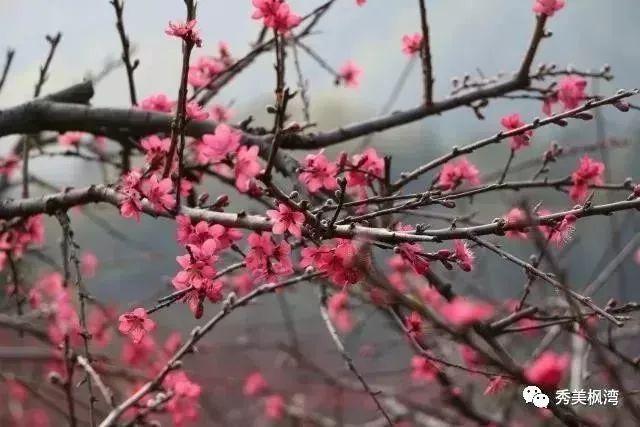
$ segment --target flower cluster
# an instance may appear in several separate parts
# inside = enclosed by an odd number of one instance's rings
[[[565,110],[576,108],[587,98],[585,91],[587,85],[587,81],[583,77],[575,75],[569,75],[559,81],[556,89],[549,96],[545,98],[543,105],[543,112],[547,115],[553,115],[553,106],[559,102],[562,104]]]
[[[402,52],[409,56],[413,56],[418,53],[419,53],[422,48],[423,44],[423,35],[420,33],[415,33],[415,34],[403,36],[402,41]]]
[[[462,157],[455,161],[451,161],[445,164],[442,169],[439,176],[438,185],[442,190],[453,190],[465,183],[468,183],[472,185],[478,185],[480,182],[478,169],[470,162],[466,158]]]
[[[596,161],[591,158],[587,155],[584,155],[580,160],[578,168],[571,174],[572,186],[569,193],[571,198],[574,202],[581,202],[586,198],[588,191],[589,185],[600,185],[603,183],[602,176],[605,170],[605,166],[604,163]]]
[[[290,7],[285,1],[279,0],[252,0],[252,4],[256,8],[252,16],[253,19],[262,19],[264,24],[267,28],[271,28],[275,31],[284,34],[288,33],[301,22],[301,17],[291,11]]]
[[[170,22],[165,32],[167,35],[175,37],[180,38],[186,42],[191,43],[199,47],[203,46],[202,45],[202,40],[200,36],[199,31],[196,27],[198,21],[194,19],[185,23],[183,22]]]
[[[143,177],[142,173],[137,170],[133,170],[122,177],[120,185],[120,192],[123,197],[120,206],[121,215],[126,218],[134,218],[139,221],[143,206],[142,202],[143,198],[149,202],[152,208],[159,212],[169,211],[175,207],[176,201],[173,192],[174,187],[171,178],[162,178],[157,174],[153,174],[147,177]]]
[[[21,258],[28,248],[42,245],[45,241],[43,215],[34,215],[26,218],[15,223],[0,221],[0,271],[4,270],[10,256],[14,261]]]
[[[359,263],[367,261],[358,255],[358,249],[352,241],[344,239],[338,239],[334,244],[327,243],[317,247],[311,247],[303,248],[301,252],[302,258],[299,265],[304,268],[311,266],[327,274],[328,278],[335,284],[342,287],[356,283],[360,280],[362,275]]]
[[[512,150],[518,150],[525,147],[528,147],[531,141],[531,137],[533,136],[533,130],[529,130],[517,135],[511,137],[510,144]],[[514,130],[526,125],[521,119],[519,114],[515,113],[510,115],[506,116],[501,119],[501,124],[507,131]]]
[[[246,264],[255,278],[268,282],[274,282],[293,273],[293,266],[290,255],[291,251],[291,247],[287,242],[283,240],[278,243],[274,242],[271,233],[266,233],[252,233],[248,237],[249,250],[245,259]]]
[[[557,246],[561,246],[570,240],[574,231],[577,218],[573,215],[568,214],[563,219],[552,224],[542,224],[538,225],[538,229],[543,236],[549,241]],[[528,239],[529,222],[525,211],[519,208],[512,208],[503,218],[506,224],[510,229],[505,232],[506,237],[516,239]],[[539,209],[537,213],[540,216],[547,216],[553,213],[546,209]],[[535,217],[531,220],[535,222]]]

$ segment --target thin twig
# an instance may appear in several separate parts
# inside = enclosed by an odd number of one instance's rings
[[[326,286],[322,286],[320,310],[322,317],[329,333],[338,351],[341,355],[348,367],[358,379],[367,393],[369,394],[379,410],[386,420],[389,426],[393,427],[394,423],[390,416],[382,405],[377,396],[378,392],[372,390],[367,382],[357,369],[350,355],[346,351],[342,342],[331,320],[326,306],[328,297],[327,293]]]

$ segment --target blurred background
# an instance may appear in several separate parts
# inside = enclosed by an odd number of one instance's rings
[[[301,384],[318,382],[293,372],[280,346],[291,344],[292,332],[285,327],[281,307],[288,306],[303,353],[337,375],[347,375],[318,314],[317,295],[307,284],[283,297],[267,296],[249,310],[239,310],[209,336],[202,354],[191,358],[185,368],[205,381],[203,426],[229,407],[238,407],[222,425],[258,425],[263,422],[257,402],[237,398],[244,376],[254,369],[274,369],[272,378],[282,389],[306,391]],[[310,87],[311,117],[322,131],[378,115],[409,60],[401,51],[401,36],[421,30],[416,0],[369,0],[364,7],[357,7],[354,0],[339,0],[306,43],[337,69],[350,58],[365,70],[358,89],[335,87],[332,77],[301,51],[301,67]],[[106,61],[118,58],[121,52],[113,9],[107,0],[0,0],[0,49],[16,48],[14,63],[0,97],[0,109],[29,101],[48,47],[44,37],[59,31],[64,35],[53,61],[44,94],[62,89],[102,69]],[[517,70],[535,24],[531,1],[495,0],[428,1],[436,99],[448,96],[452,77],[490,75]],[[91,210],[120,233],[105,233],[104,228],[79,213],[72,215],[78,243],[98,255],[101,270],[88,284],[93,295],[122,309],[152,303],[154,299],[170,292],[169,280],[176,272],[175,256],[182,253],[175,241],[175,225],[167,221],[144,218],[140,224],[120,218],[111,206],[96,206]],[[611,94],[620,88],[640,87],[640,59],[634,42],[640,39],[640,5],[637,0],[567,0],[567,7],[549,21],[553,37],[544,41],[534,64],[543,62],[595,71],[610,63],[615,80],[589,83],[588,93]],[[381,152],[392,154],[394,177],[442,154],[455,145],[463,145],[497,132],[501,116],[518,111],[527,122],[542,114],[540,101],[495,100],[483,111],[486,120],[479,120],[470,108],[463,108],[376,135],[370,144]],[[181,0],[140,0],[125,2],[125,24],[140,65],[135,74],[139,98],[161,92],[176,97],[181,56],[179,42],[163,34],[168,21],[184,18],[184,6]],[[548,127],[536,131],[531,148],[518,153],[515,164],[538,157],[555,140],[567,148],[594,144],[607,138],[623,142],[622,146],[605,154],[612,183],[639,174],[638,112],[621,113],[611,107],[596,111],[596,121],[571,123],[568,128]],[[623,213],[612,218],[598,217],[579,222],[577,237],[561,255],[569,282],[583,288],[616,253],[611,228],[620,229],[618,244],[625,244],[638,229],[637,214]],[[359,355],[364,347],[376,350],[356,359],[364,372],[373,382],[403,387],[408,375],[410,352],[400,337],[381,333],[387,320],[375,314],[375,308],[362,306],[354,311],[361,324],[346,340],[351,353]],[[251,1],[200,0],[198,17],[204,44],[194,55],[215,55],[219,41],[227,42],[235,59],[244,56],[261,28],[251,17]],[[235,123],[253,114],[256,125],[271,123],[264,106],[273,101],[273,56],[267,53],[220,92],[213,102],[232,107]],[[478,249],[481,264],[472,277],[449,275],[461,292],[496,301],[519,296],[525,279],[522,271]],[[102,181],[99,166],[78,160],[41,158],[32,162],[33,173],[57,187],[80,186]],[[475,219],[486,222],[506,212],[523,195],[506,192],[495,195],[480,195],[471,202],[459,203],[458,213],[480,212]],[[112,72],[97,85],[92,105],[128,107],[129,101],[124,68]],[[638,298],[638,266],[630,259],[597,296],[598,300]],[[187,333],[196,323],[186,306],[178,304],[158,313],[160,336],[177,328]],[[469,156],[486,177],[503,168],[509,153],[505,143]],[[418,106],[422,97],[420,66],[416,62],[393,108],[402,109]],[[567,196],[552,190],[527,192],[530,201],[555,211],[572,206]],[[59,262],[59,226],[48,219],[46,253]],[[553,165],[550,177],[565,177],[576,167],[577,155]],[[506,248],[525,259],[536,250],[527,243],[504,242]],[[302,15],[310,11],[321,1],[290,0],[293,9]],[[327,150],[330,159],[340,151],[356,152],[362,140],[355,140]],[[234,191],[215,182],[206,183],[213,197]],[[536,168],[513,171],[508,180],[530,179]],[[233,195],[235,210],[256,208],[249,200]],[[367,395],[340,396],[370,409]],[[596,201],[621,200],[626,192],[596,195]],[[34,257],[29,277],[50,268]],[[16,137],[2,138],[0,152],[6,152]],[[411,184],[409,190],[421,190],[432,176]],[[289,63],[288,84],[295,87],[297,76]],[[366,420],[368,411],[351,414],[356,422]],[[327,404],[327,396],[319,395],[315,404]],[[542,298],[547,293],[537,288],[533,298]],[[208,306],[204,318],[215,313],[216,307]],[[433,221],[434,228],[446,227],[446,222]],[[302,117],[294,105],[294,118],[302,122]],[[517,356],[527,358],[525,346]]]

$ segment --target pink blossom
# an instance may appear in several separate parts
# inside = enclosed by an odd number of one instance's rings
[[[123,196],[120,206],[121,215],[126,218],[134,218],[139,222],[142,207],[140,187],[142,178],[140,171],[133,169],[121,178],[120,189],[121,193]]]
[[[143,308],[137,308],[130,312],[122,314],[119,318],[119,331],[126,335],[130,336],[134,344],[138,344],[146,334],[152,331],[156,325],[154,321],[147,316],[147,311]]]
[[[602,176],[605,170],[605,166],[604,163],[596,161],[586,155],[581,158],[578,168],[572,173],[572,186],[570,190],[570,196],[574,202],[581,202],[586,198],[588,191],[589,185],[602,185],[603,181]]]
[[[421,255],[422,251],[422,247],[418,244],[414,243],[401,243],[398,247],[398,252],[404,261],[405,260],[415,273],[422,275],[429,271],[429,263],[427,259]]]
[[[3,157],[0,157],[0,175],[10,178],[19,165],[20,159],[16,154],[11,153]]]
[[[192,101],[187,103],[185,107],[186,117],[191,120],[204,120],[209,117],[209,113],[203,110],[203,109],[196,101]]]
[[[252,146],[248,148],[245,146],[241,146],[237,152],[234,168],[235,182],[236,187],[239,191],[244,193],[249,190],[251,180],[259,174],[261,169],[260,163],[258,161],[258,152],[259,150],[257,146]]]
[[[270,233],[253,233],[248,236],[248,241],[250,248],[245,259],[246,265],[252,272],[255,277],[267,281],[277,281],[280,277],[288,275],[293,272],[293,268],[290,256],[291,248],[287,242],[282,241],[276,245],[272,240]]]
[[[469,247],[466,241],[458,239],[454,240],[454,254],[456,261],[462,270],[468,272],[472,270],[475,257],[473,253]]]
[[[215,104],[210,111],[210,115],[212,119],[218,122],[222,123],[230,121],[234,114],[232,110],[223,106],[219,104]]]
[[[85,251],[81,256],[81,271],[82,275],[86,278],[90,278],[95,276],[98,266],[99,262],[97,257],[94,253],[89,251]]]
[[[362,274],[358,266],[358,250],[351,240],[339,239],[335,247],[323,246],[320,253],[316,254],[315,267],[319,270],[325,272],[333,283],[340,286],[344,286],[357,283],[360,279]]]
[[[88,134],[84,132],[70,131],[62,134],[58,136],[58,141],[61,146],[70,147],[78,147],[83,138],[87,136]]]
[[[283,397],[278,394],[268,396],[265,400],[265,416],[270,419],[275,421],[279,421],[284,417],[285,411],[285,402]]]
[[[317,154],[308,154],[302,163],[302,172],[299,176],[300,181],[306,185],[308,190],[312,193],[316,193],[321,189],[334,190],[339,188],[335,177],[337,172],[337,166],[333,163],[329,162],[324,154],[324,150],[320,150]]]
[[[466,298],[458,297],[445,304],[441,308],[441,314],[450,322],[455,326],[464,327],[489,319],[493,316],[494,310],[491,305],[481,302],[476,302]]]
[[[327,304],[328,314],[338,330],[343,333],[347,333],[353,329],[354,323],[349,308],[349,297],[347,293],[343,291],[334,294],[328,299]]]
[[[183,270],[177,273],[172,282],[174,286],[179,289],[183,289],[191,286],[198,290],[204,288],[212,280],[216,273],[213,264],[217,261],[218,257],[216,254],[217,248],[217,242],[213,239],[208,239],[200,245],[187,245],[188,254],[176,257],[176,261]]]
[[[533,10],[536,14],[540,14],[545,15],[549,17],[553,16],[556,12],[562,9],[565,5],[565,0],[536,0],[534,5]]]
[[[235,241],[242,239],[242,232],[238,229],[226,227],[219,224],[215,224],[210,227],[209,232],[213,239],[216,241],[218,250],[222,250],[227,248],[231,246]]]
[[[356,63],[351,60],[349,60],[340,68],[339,73],[339,78],[347,87],[356,88],[360,85],[360,78],[363,72],[363,71]]]
[[[511,137],[510,144],[512,150],[518,150],[525,147],[529,146],[533,132],[532,130],[528,130],[521,134]],[[510,115],[505,116],[501,119],[501,123],[504,128],[508,131],[514,130],[522,127],[526,125],[521,119],[519,114],[515,113]]]
[[[169,99],[166,94],[158,94],[152,95],[146,98],[141,101],[140,106],[143,110],[151,111],[155,111],[167,113],[171,112],[174,105],[174,102]]]
[[[145,335],[139,342],[126,341],[123,345],[120,355],[121,360],[128,365],[135,367],[141,367],[148,366],[156,352],[156,343],[149,335]]]
[[[538,385],[543,388],[548,389],[556,389],[560,384],[570,363],[570,356],[567,354],[559,355],[551,351],[546,351],[539,356],[535,361],[526,367],[524,373],[527,379],[530,383]]]
[[[202,390],[200,385],[190,380],[183,371],[172,371],[166,377],[162,386],[173,393],[173,397],[167,402],[166,406],[167,410],[171,415],[174,425],[179,426],[185,425],[198,419],[198,398],[200,397]]]
[[[283,234],[288,231],[290,233],[294,236],[300,238],[302,237],[302,227],[305,221],[305,216],[302,212],[294,210],[284,203],[279,203],[276,210],[267,210],[266,214],[273,222],[272,232],[277,235],[279,234]]]
[[[411,35],[404,35],[402,39],[402,43],[403,45],[402,50],[406,55],[411,56],[416,55],[414,54],[419,53],[422,48],[423,42],[423,35],[420,33],[416,33]]]
[[[245,295],[255,288],[255,282],[251,275],[247,273],[243,273],[234,277],[232,281],[233,283],[233,287],[237,294],[241,296]]]
[[[434,380],[437,376],[439,372],[438,366],[431,361],[425,357],[416,355],[412,357],[411,362],[412,371],[411,376],[414,381],[419,382],[430,382]]]
[[[268,385],[264,377],[261,373],[256,371],[246,377],[243,388],[243,395],[250,397],[257,396],[268,389]]]
[[[121,215],[125,218],[133,218],[137,221],[141,220],[140,219],[140,215],[142,211],[142,205],[139,194],[134,195],[130,194],[122,201],[120,207],[120,211]]]
[[[574,75],[564,77],[558,84],[557,93],[557,98],[564,106],[566,110],[575,108],[586,99],[585,89],[587,85],[587,81],[583,77]]]
[[[147,162],[154,168],[160,167],[166,158],[169,151],[171,142],[170,138],[164,138],[162,139],[155,135],[150,136],[141,140],[141,145],[145,152]]]
[[[263,23],[266,27],[271,28],[283,34],[287,33],[301,22],[301,17],[291,11],[289,6],[286,1],[278,0],[253,0],[252,3],[256,9],[252,15],[252,19],[263,19]]]
[[[423,322],[422,318],[418,312],[414,311],[409,314],[409,315],[405,317],[404,322],[408,334],[413,337],[419,337],[423,332]]]
[[[270,233],[251,233],[248,237],[247,241],[249,245],[250,249],[245,259],[248,268],[254,270],[262,268],[264,264],[270,256],[272,256],[275,249],[275,245],[271,239]]]
[[[539,225],[539,229],[546,239],[558,246],[561,246],[569,241],[572,237],[575,227],[575,223],[577,219],[574,215],[568,214],[560,221],[554,225]],[[538,216],[547,216],[552,214],[551,210],[541,209],[538,212]]]
[[[192,43],[199,47],[203,46],[202,45],[202,40],[200,37],[198,29],[196,28],[197,20],[193,19],[186,23],[182,22],[169,22],[168,28],[165,30],[165,34],[183,39],[186,42]]]
[[[363,6],[366,2],[368,0],[356,0],[356,4],[359,6]]]
[[[173,184],[170,178],[161,179],[156,175],[152,175],[149,179],[143,180],[141,185],[142,193],[149,201],[157,211],[169,210],[175,207],[176,201],[174,196],[170,194],[173,190]]]
[[[349,186],[367,186],[377,179],[382,179],[384,175],[384,160],[377,152],[374,148],[368,148],[361,154],[357,154],[352,157],[346,177]]]
[[[189,67],[188,74],[188,83],[196,88],[204,87],[210,85],[221,72],[225,70],[225,65],[213,57],[207,56],[203,56],[198,59],[194,65]]]
[[[477,186],[480,182],[478,169],[464,157],[462,157],[456,162],[455,160],[445,164],[443,167],[439,177],[438,186],[444,190],[452,190],[466,182]]]
[[[204,145],[204,154],[212,161],[220,161],[236,151],[240,145],[242,134],[225,124],[221,124],[216,127],[214,134],[205,134],[202,138]]]
[[[526,214],[522,209],[518,208],[512,208],[504,217],[507,226],[514,226],[520,224],[527,224],[527,218]],[[505,235],[510,238],[517,239],[527,239],[528,237],[526,231],[523,229],[513,229],[505,232]]]

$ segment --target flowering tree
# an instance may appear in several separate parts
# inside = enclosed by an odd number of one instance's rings
[[[519,154],[533,145],[538,129],[549,125],[558,129],[591,120],[597,108],[637,109],[626,100],[638,93],[630,89],[602,95],[594,93],[587,80],[612,79],[609,66],[596,73],[534,63],[538,50],[552,35],[547,26],[565,6],[565,0],[531,0],[533,31],[519,68],[510,75],[454,80],[450,95],[436,95],[426,1],[417,1],[418,30],[402,37],[397,51],[421,63],[423,100],[419,106],[321,132],[313,132],[307,89],[297,55],[309,55],[344,88],[356,88],[364,70],[351,60],[336,69],[305,43],[329,13],[336,0],[329,0],[300,15],[282,0],[252,0],[253,18],[261,33],[245,56],[236,57],[222,41],[214,57],[197,54],[208,42],[199,35],[196,0],[185,0],[186,16],[168,24],[165,33],[182,59],[178,94],[153,94],[139,100],[135,81],[136,61],[124,22],[124,0],[111,0],[122,47],[122,61],[131,103],[126,109],[89,106],[94,84],[90,81],[41,97],[61,34],[46,37],[50,46],[32,101],[0,111],[0,136],[23,135],[0,163],[4,193],[16,182],[22,197],[0,201],[0,265],[6,285],[0,327],[13,331],[0,358],[21,360],[0,370],[4,400],[0,407],[3,425],[153,425],[158,419],[178,425],[253,425],[253,418],[283,425],[503,426],[530,425],[614,425],[613,413],[627,425],[640,424],[640,407],[628,376],[638,374],[638,364],[621,340],[634,335],[635,302],[592,299],[640,243],[637,235],[612,255],[595,279],[584,286],[567,281],[562,259],[584,219],[640,209],[640,184],[609,182],[606,164],[592,153],[611,145],[565,149],[554,142],[537,162],[531,180],[510,181]],[[128,222],[147,216],[173,221],[180,248],[169,290],[153,304],[111,308],[89,294],[86,283],[99,269],[100,259],[77,244],[71,212],[89,216],[93,204],[111,205]],[[410,171],[397,171],[392,157],[369,147],[331,157],[324,148],[469,106],[480,120],[491,101],[523,97],[540,103],[542,117],[528,119],[515,112],[495,121],[497,134],[454,148]],[[289,343],[275,349],[287,360],[267,370],[236,363],[222,390],[207,375],[212,359],[190,366],[207,345],[205,339],[224,327],[227,318],[268,298],[277,298],[289,330]],[[234,125],[230,109],[210,103],[223,88],[262,55],[274,57],[272,122],[256,126],[250,117]],[[396,342],[383,351],[410,350],[413,354],[391,384],[377,384],[360,367],[361,361],[376,356],[376,348],[365,345],[353,355],[347,342],[368,320],[357,315],[368,307],[389,323],[383,332]],[[293,288],[313,288],[324,332],[349,371],[310,358],[314,340],[298,340],[287,300]],[[118,179],[63,189],[52,188],[31,174],[30,157],[62,155],[98,163]],[[521,270],[523,285],[520,299],[500,300],[476,297],[462,291],[457,281],[480,278],[479,259],[493,256]],[[503,190],[520,190],[520,201],[497,219],[461,213],[456,203]],[[554,397],[557,389],[616,389],[623,404],[586,409]],[[45,243],[45,216],[60,237],[60,262],[43,257],[50,267],[37,276],[27,258]],[[160,330],[159,314],[187,309],[201,324],[182,337],[170,323]],[[494,175],[481,170],[467,156],[482,149],[507,153],[505,166]],[[565,206],[551,211],[526,194],[533,189],[557,190],[566,194]],[[248,416],[203,400],[232,392],[245,398],[241,407],[262,409]],[[580,154],[571,176],[554,178],[554,165],[559,158]],[[506,239],[533,250],[528,261],[504,249]],[[262,209],[247,212],[235,206],[235,192],[250,198]],[[520,400],[525,385],[551,398]],[[14,52],[9,52],[0,82],[1,89],[10,72]],[[414,221],[422,217],[447,224],[443,229]],[[224,350],[234,357],[258,342]],[[30,195],[35,185],[48,188],[44,197]],[[216,195],[207,193],[205,183],[220,182]],[[299,118],[288,105],[293,100],[302,104]],[[118,233],[117,226],[103,223],[105,233]],[[418,181],[420,192],[406,190]]]

